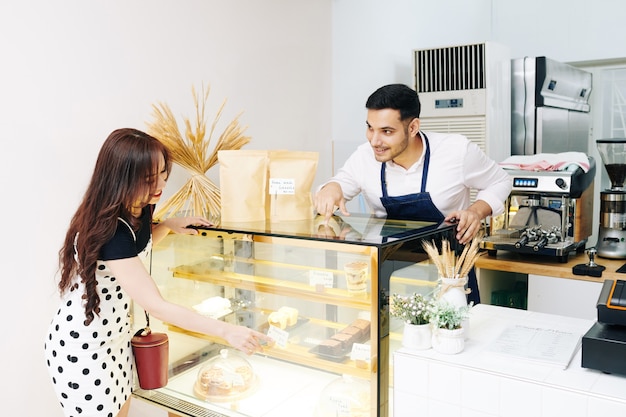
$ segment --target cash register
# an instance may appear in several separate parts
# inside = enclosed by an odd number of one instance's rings
[[[597,304],[597,321],[582,338],[582,367],[601,371],[612,374],[618,374],[626,376],[626,280],[605,280]]]

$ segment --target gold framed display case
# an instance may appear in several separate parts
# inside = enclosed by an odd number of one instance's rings
[[[434,288],[437,272],[420,246],[423,240],[454,239],[453,225],[424,222],[386,220],[367,216],[352,215],[348,217],[332,217],[327,225],[321,217],[297,222],[223,224],[199,230],[197,235],[170,234],[154,248],[150,265],[151,272],[165,298],[213,317],[257,329],[272,336],[276,343],[249,357],[226,347],[226,341],[205,335],[192,333],[165,323],[150,323],[153,331],[166,331],[170,339],[170,373],[168,386],[155,390],[143,390],[135,386],[135,396],[184,416],[219,416],[276,417],[297,415],[307,417],[346,416],[391,416],[392,352],[401,346],[402,323],[389,317],[388,303],[390,292],[429,291]],[[221,366],[219,382],[210,371],[225,355],[234,360],[243,359],[248,374],[245,378],[233,373],[234,365]],[[136,326],[141,327],[143,314],[135,311]]]

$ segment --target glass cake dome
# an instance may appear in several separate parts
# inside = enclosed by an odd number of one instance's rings
[[[258,385],[258,378],[248,360],[237,352],[231,349],[221,349],[219,354],[208,360],[203,364],[198,372],[194,388],[194,392],[197,397],[203,400],[210,401],[230,401],[240,399],[250,394]]]
[[[372,406],[370,396],[370,383],[363,379],[344,374],[330,383],[322,390],[317,408],[316,417],[371,417],[370,411]]]

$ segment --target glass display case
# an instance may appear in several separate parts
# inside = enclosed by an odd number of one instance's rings
[[[228,347],[226,341],[206,335],[192,333],[166,323],[150,321],[153,331],[166,331],[170,338],[170,373],[168,386],[155,390],[134,389],[134,395],[182,415],[199,416],[303,416],[308,417],[391,416],[392,352],[401,346],[402,325],[389,318],[388,304],[390,293],[427,292],[434,288],[438,274],[421,247],[422,240],[454,239],[453,225],[408,221],[397,221],[353,215],[348,217],[332,217],[327,225],[322,218],[296,222],[223,224],[207,229],[198,229],[198,235],[169,235],[152,250],[151,272],[165,298],[217,319],[248,326],[270,335],[276,343],[264,347],[264,352],[248,356]],[[142,320],[137,319],[136,327],[142,327]],[[144,317],[135,310],[135,318]]]

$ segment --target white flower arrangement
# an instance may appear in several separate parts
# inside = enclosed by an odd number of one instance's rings
[[[418,325],[430,323],[434,304],[433,300],[418,293],[414,293],[410,295],[404,295],[394,294],[391,296],[390,307],[390,315],[399,319],[408,324]]]

